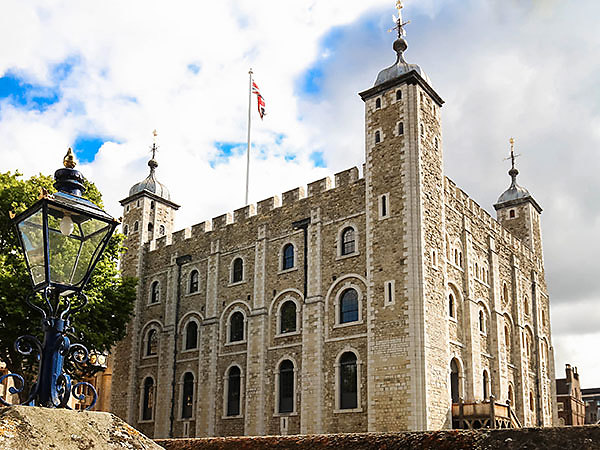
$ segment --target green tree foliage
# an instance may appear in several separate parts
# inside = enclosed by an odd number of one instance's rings
[[[31,369],[14,349],[14,342],[20,335],[29,334],[42,338],[39,314],[28,307],[24,301],[32,292],[31,283],[15,231],[8,212],[20,213],[33,204],[38,198],[41,187],[51,193],[55,191],[52,178],[41,174],[24,181],[19,172],[0,173],[0,360],[4,361],[11,372],[22,373]],[[70,320],[76,331],[70,340],[82,343],[90,349],[101,351],[108,351],[112,345],[124,337],[127,323],[132,314],[135,297],[136,278],[121,278],[117,263],[122,250],[123,235],[115,234],[111,239],[84,292],[88,297],[90,303]],[[102,208],[101,195],[94,185],[86,181],[85,197]]]

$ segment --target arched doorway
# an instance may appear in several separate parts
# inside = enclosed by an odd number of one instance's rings
[[[460,395],[459,382],[459,366],[455,358],[452,358],[450,365],[450,373],[451,395],[452,403],[458,403]]]

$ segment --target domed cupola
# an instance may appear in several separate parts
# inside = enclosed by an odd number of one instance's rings
[[[160,197],[166,200],[170,201],[170,194],[165,185],[159,182],[156,178],[155,172],[159,162],[156,161],[155,156],[157,149],[155,141],[151,149],[152,153],[152,158],[148,161],[148,165],[150,168],[150,174],[143,180],[133,185],[129,191],[129,195],[130,197],[140,192],[145,191]]]
[[[429,78],[419,65],[407,63],[403,55],[404,51],[406,51],[408,45],[404,37],[406,33],[403,27],[411,21],[402,22],[401,10],[403,6],[401,1],[398,1],[396,6],[398,10],[398,18],[394,17],[397,26],[393,28],[397,30],[398,36],[393,45],[393,47],[397,55],[396,62],[391,66],[380,71],[375,82],[374,87],[381,85],[389,81],[394,80],[409,72],[414,71],[430,85],[431,83]]]
[[[528,190],[517,183],[517,176],[519,173],[515,166],[515,158],[520,155],[514,155],[514,139],[510,137],[511,155],[510,157],[511,161],[511,168],[508,173],[511,178],[511,183],[508,189],[503,192],[498,199],[497,203],[493,206],[497,210],[506,207],[520,204],[524,202],[530,202],[539,213],[543,210],[542,209],[532,196]]]

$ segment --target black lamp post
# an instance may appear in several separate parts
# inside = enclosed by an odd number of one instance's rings
[[[35,204],[14,218],[18,237],[23,250],[33,287],[33,295],[25,301],[42,315],[43,344],[35,336],[27,335],[19,337],[15,343],[16,350],[23,355],[37,355],[39,363],[38,378],[24,404],[51,407],[67,407],[71,393],[80,401],[84,396],[75,392],[77,386],[86,385],[93,390],[94,398],[88,409],[92,408],[97,398],[95,390],[89,383],[81,382],[71,387],[71,368],[84,366],[90,362],[88,350],[82,344],[71,344],[66,334],[70,331],[69,316],[83,308],[87,303],[87,296],[82,292],[118,223],[115,219],[91,202],[81,197],[84,187],[82,174],[74,169],[75,161],[70,148],[64,159],[64,167],[55,172],[55,186],[58,192],[52,195],[43,193]],[[0,382],[9,377],[13,377],[20,382],[20,386],[8,389],[11,394],[21,393],[24,387],[24,380],[20,375],[11,373],[0,377]],[[45,301],[41,306],[32,301],[39,292]],[[11,405],[4,399],[0,398],[0,404]]]

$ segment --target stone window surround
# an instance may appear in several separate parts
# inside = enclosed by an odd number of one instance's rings
[[[229,267],[229,282],[228,286],[234,286],[242,284],[246,282],[246,272],[247,274],[246,265],[246,261],[244,257],[239,254],[231,259]],[[242,280],[233,282],[234,276],[234,262],[238,259],[242,259]]]
[[[361,387],[362,375],[362,367],[363,363],[360,358],[359,353],[353,346],[345,346],[336,356],[334,367],[335,369],[335,400],[333,414],[346,413],[357,413],[363,411],[362,404],[362,391]],[[347,409],[340,409],[340,398],[341,394],[340,387],[340,366],[341,368],[340,360],[342,355],[347,352],[350,352],[354,354],[356,358],[357,374],[357,408]]]
[[[189,272],[185,278],[187,287],[186,291],[186,295],[194,295],[199,294],[201,290],[200,287],[200,270],[196,267],[194,266],[190,268]],[[191,278],[194,271],[198,273],[197,289],[194,291],[191,290]]]
[[[177,421],[190,421],[195,420],[196,416],[197,395],[197,377],[193,370],[188,368],[181,375],[179,380],[177,384],[179,393],[178,396],[178,408]],[[183,390],[184,378],[187,373],[191,373],[194,379],[193,384],[193,396],[192,417],[182,418],[183,412]]]
[[[385,136],[381,127],[378,128],[371,131],[373,136],[372,141],[374,146],[378,145],[384,142],[384,138]],[[377,143],[375,137],[377,132],[378,134],[379,132],[379,140]]]
[[[337,251],[336,260],[339,260],[357,256],[360,255],[359,246],[360,242],[358,230],[358,226],[353,222],[344,222],[338,229],[336,241],[336,247]],[[342,252],[343,243],[342,240],[342,233],[349,227],[354,229],[354,233],[355,251],[351,253],[343,255]]]
[[[480,312],[483,312],[483,332],[481,329],[479,323],[479,312],[478,315],[478,322],[477,322],[480,335],[484,336],[488,336],[489,327],[490,313],[489,309],[485,303],[481,300],[477,302],[477,304]]]
[[[201,322],[202,320],[200,314],[195,312],[189,312],[180,320],[178,328],[180,331],[182,337],[181,342],[181,346],[180,353],[197,351],[200,347],[200,340]],[[195,322],[197,326],[197,344],[195,348],[186,349],[187,331],[187,327],[190,322]]]
[[[297,402],[298,398],[298,365],[294,357],[288,354],[280,358],[275,365],[276,370],[274,371],[275,375],[274,390],[274,412],[273,417],[278,417],[297,416],[298,414]],[[286,360],[288,360],[292,362],[294,368],[293,373],[294,374],[293,381],[293,408],[292,412],[282,413],[278,412],[279,406],[279,387],[280,367],[281,363]]]
[[[291,240],[285,240],[279,249],[278,256],[278,274],[286,273],[298,270],[298,258],[299,254],[297,250],[298,246],[295,241]],[[283,259],[284,255],[283,253],[284,249],[288,244],[292,244],[294,255],[293,262],[293,267],[286,269],[283,268]]]
[[[449,369],[448,375],[449,379],[448,386],[451,386],[450,382],[451,370],[451,366],[452,360],[455,360],[457,365],[458,371],[458,379],[459,399],[462,395],[463,399],[465,396],[465,383],[466,377],[465,375],[464,364],[461,357],[457,354],[453,354],[448,363],[448,371]],[[449,394],[451,395],[451,390],[449,390]]]
[[[388,218],[391,216],[390,211],[390,194],[391,193],[387,192],[378,196],[378,202],[377,200],[378,208],[378,216],[379,220],[383,220]],[[387,214],[383,215],[383,199],[385,199],[386,209],[386,213]],[[355,229],[355,233],[356,235],[356,231]]]
[[[138,423],[150,423],[154,422],[156,414],[156,399],[157,385],[154,375],[147,374],[141,377],[142,382],[140,384],[140,390],[138,410],[139,410]],[[143,415],[144,395],[145,382],[148,378],[152,379],[153,383],[153,400],[152,415],[151,419],[143,419]]]
[[[490,373],[488,368],[484,368],[482,372],[482,387],[481,392],[483,401],[489,400],[489,396],[492,395],[491,392],[491,384]],[[487,399],[485,395],[487,393]]]
[[[248,315],[245,308],[248,308],[249,311],[248,305],[244,302],[239,301],[229,306],[231,309],[224,324],[221,324],[223,330],[224,328],[226,333],[224,346],[229,346],[243,344],[247,344],[247,339]],[[243,339],[239,341],[230,341],[230,337],[231,317],[234,313],[238,311],[242,313],[244,318],[243,325]],[[239,305],[244,305],[245,307]]]
[[[160,354],[160,349],[156,354],[150,355],[146,354],[149,332],[154,329],[157,333],[158,339],[158,345],[160,348],[160,336],[163,327],[161,323],[154,319],[147,322],[142,328],[143,332],[140,334],[143,336],[141,350],[141,359],[147,359],[158,358]]]
[[[389,280],[384,282],[384,306],[391,306],[395,304],[395,280]],[[391,297],[390,294],[390,287],[391,289]],[[360,313],[359,316],[360,318]]]
[[[278,303],[276,313],[276,320],[274,338],[285,337],[302,334],[301,333],[302,314],[301,303],[297,299],[289,295],[288,295],[277,301]],[[280,324],[281,316],[281,307],[288,301],[292,301],[296,306],[296,327],[295,331],[281,333],[281,322]]]
[[[341,284],[340,286],[334,300],[333,305],[335,312],[335,321],[333,327],[334,329],[346,327],[361,324],[363,323],[362,302],[363,297],[362,290],[355,284],[348,280]],[[344,323],[340,323],[340,303],[341,295],[348,289],[353,289],[357,292],[358,308],[358,320]]]
[[[394,135],[397,137],[403,136],[405,135],[404,126],[404,120],[402,116],[401,116],[399,121],[396,122],[394,129]],[[403,133],[399,133],[399,127],[401,123],[403,128]]]
[[[240,364],[233,362],[226,368],[223,379],[223,393],[222,391],[223,402],[222,419],[238,419],[244,417],[245,377],[245,373]],[[229,385],[229,372],[232,367],[237,367],[240,371],[240,390],[239,403],[240,401],[239,410],[240,414],[233,416],[228,416],[227,413],[228,389]]]
[[[147,305],[149,306],[153,306],[161,304],[162,293],[161,290],[161,284],[159,279],[157,278],[152,278],[150,284],[149,282],[148,301]],[[155,283],[157,283],[158,289],[158,293],[157,295],[158,301],[154,302],[152,301],[153,287]]]
[[[392,103],[402,102],[404,95],[404,91],[403,93],[402,88],[399,88],[395,90],[393,95],[392,98]],[[400,93],[400,98],[397,97],[398,93],[399,91]]]

